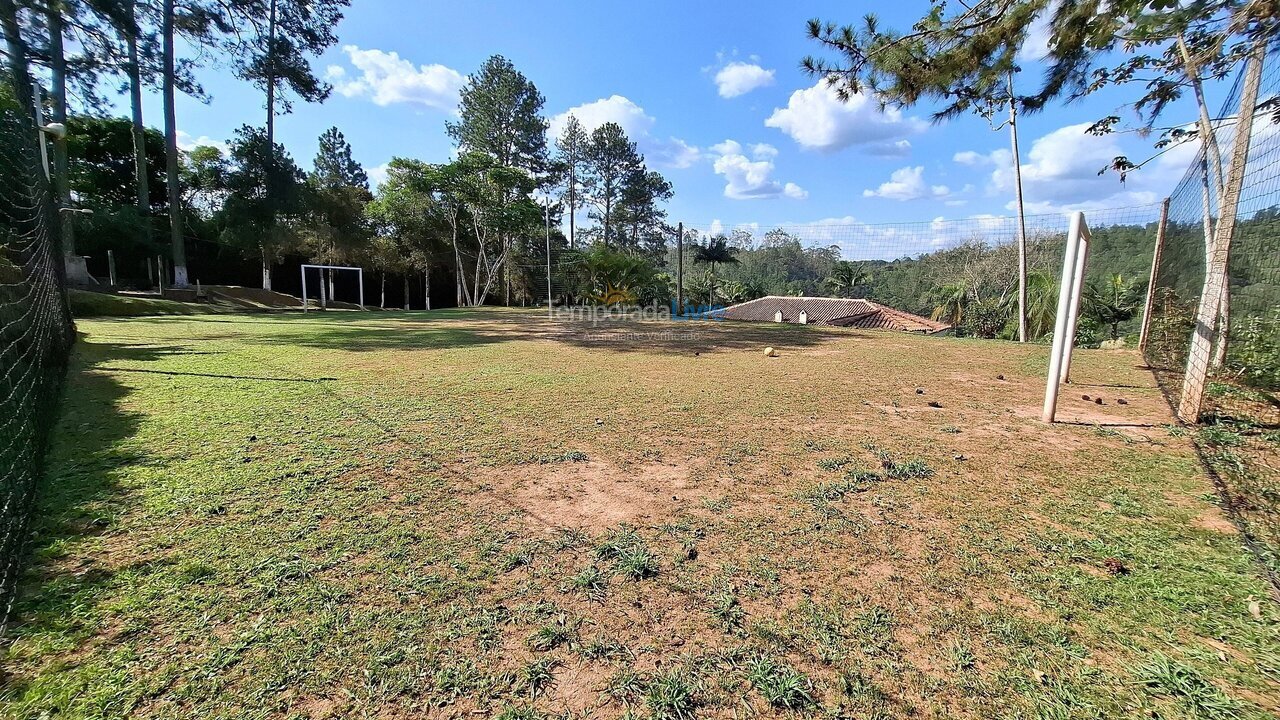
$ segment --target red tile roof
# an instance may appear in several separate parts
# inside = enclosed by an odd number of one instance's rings
[[[724,315],[725,319],[760,322],[773,322],[780,311],[784,322],[799,323],[800,312],[806,312],[807,324],[814,324],[853,327],[868,329],[885,329],[932,334],[950,329],[950,325],[901,311],[867,300],[824,297],[801,297],[768,296],[725,308]]]

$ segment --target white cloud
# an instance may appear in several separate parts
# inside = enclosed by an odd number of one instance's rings
[[[917,118],[905,117],[900,110],[889,108],[881,111],[876,100],[862,94],[855,94],[846,102],[841,101],[835,90],[827,86],[826,80],[820,80],[814,86],[792,92],[786,108],[776,108],[765,122],[765,126],[779,129],[805,148],[826,151],[833,151],[856,145],[866,146],[870,152],[889,150],[900,152],[910,147],[899,144],[903,137],[923,131],[927,124]]]
[[[377,166],[365,168],[365,171],[370,181],[371,185],[375,190],[385,182],[388,176],[389,163],[384,163]]]
[[[352,65],[361,72],[358,78],[351,78],[344,66],[332,65],[327,68],[326,79],[333,84],[336,91],[346,97],[367,97],[380,107],[396,103],[410,103],[455,113],[458,104],[460,91],[467,79],[457,71],[440,64],[416,66],[396,53],[373,49],[364,50],[354,45],[348,45],[343,47]]]
[[[906,138],[901,140],[879,143],[868,146],[866,149],[867,154],[880,157],[893,158],[901,158],[910,155],[912,145]]]
[[[1031,25],[1026,38],[1016,53],[1016,60],[1023,62],[1039,61],[1049,54],[1049,41],[1052,33],[1051,21],[1059,6],[1058,0],[1053,0],[1044,11]]]
[[[753,145],[748,158],[747,151],[738,141],[726,140],[708,148],[715,156],[713,163],[714,172],[726,178],[725,197],[732,199],[772,198],[781,195],[795,199],[804,199],[809,195],[802,187],[790,182],[783,184],[772,178],[775,167],[773,160],[779,151],[772,146],[764,143]]]
[[[663,139],[652,134],[656,120],[645,112],[643,108],[624,96],[615,95],[576,106],[552,117],[549,122],[548,136],[551,141],[560,136],[570,115],[576,117],[588,134],[608,121],[618,124],[652,164],[670,168],[686,168],[692,166],[702,156],[699,149],[678,138],[670,137]]]
[[[1166,172],[1159,172],[1160,162],[1131,174],[1123,185],[1115,173],[1107,172],[1100,175],[1099,171],[1111,164],[1116,156],[1128,155],[1116,135],[1095,136],[1085,132],[1092,124],[1086,122],[1057,129],[1035,140],[1024,156],[1021,169],[1027,213],[1055,213],[1150,204],[1158,201],[1162,194],[1172,188],[1186,164],[1180,149],[1169,162],[1180,163],[1181,167],[1165,166]],[[1014,180],[1011,152],[998,149],[986,156],[993,167],[988,194],[1013,196]],[[1016,201],[1010,200],[1005,207],[1016,211]]]
[[[724,98],[733,98],[747,93],[758,88],[773,84],[775,71],[765,69],[758,64],[735,61],[727,64],[717,72],[714,79],[720,96]]]
[[[179,148],[184,151],[189,151],[201,146],[211,146],[217,148],[225,156],[230,154],[230,149],[227,142],[213,139],[205,135],[193,138],[189,133],[179,130],[177,133],[177,143]]]
[[[796,184],[791,182],[786,182],[783,189],[783,194],[794,199],[806,199],[808,196],[808,192]]]
[[[943,198],[950,194],[949,188],[944,185],[927,185],[924,180],[923,173],[923,166],[901,168],[892,172],[889,181],[883,183],[875,190],[868,189],[863,192],[863,197],[877,197],[902,201],[919,199],[925,197]]]

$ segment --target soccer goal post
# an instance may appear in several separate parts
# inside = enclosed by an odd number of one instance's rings
[[[327,308],[329,302],[335,299],[328,296],[328,289],[324,271],[353,271],[357,274],[358,296],[358,304],[361,310],[365,310],[363,284],[363,268],[354,267],[327,265],[303,264],[301,268],[302,306],[304,313],[308,310],[309,304],[307,288],[307,270],[314,269],[318,272],[320,308]]]
[[[1042,417],[1042,421],[1048,423],[1054,422],[1060,385],[1069,381],[1072,351],[1075,341],[1091,236],[1083,212],[1076,212],[1071,215],[1067,237],[1051,351]]]

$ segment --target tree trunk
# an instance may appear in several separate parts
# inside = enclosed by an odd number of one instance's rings
[[[403,277],[404,305],[404,310],[410,310],[410,292],[409,275],[407,271]]]
[[[326,269],[328,289],[330,299],[336,298],[335,291],[334,271],[331,269]]]
[[[276,74],[274,69],[276,57],[277,7],[277,0],[271,0],[269,7],[268,28],[268,39],[266,51],[266,76],[265,81],[266,89],[266,135],[269,149],[274,154],[274,119]]]
[[[48,51],[51,83],[52,121],[65,125],[67,120],[67,71],[64,48],[64,27],[62,3],[56,0],[49,0],[46,9],[48,29]],[[53,136],[53,179],[58,207],[70,207],[71,201],[68,167],[68,149],[66,137]],[[68,257],[76,254],[73,224],[69,215],[62,214],[59,222],[63,254]]]
[[[262,283],[263,290],[272,290],[271,277],[271,264],[265,247],[260,247],[261,255]]]
[[[134,157],[136,208],[143,225],[144,238],[149,245],[152,240],[151,205],[145,136],[145,127],[143,119],[141,78],[137,40],[136,1],[130,0],[127,8],[130,25],[125,32],[128,57],[126,68],[129,86]]]
[[[1012,75],[1009,75],[1009,91],[1010,117],[1009,121],[1014,169],[1018,227],[1017,247],[1018,255],[1018,336],[1019,342],[1026,342],[1028,338],[1027,291],[1027,254],[1025,216],[1017,125],[1016,101],[1013,92]]]
[[[612,205],[611,198],[607,197],[606,198],[604,206],[603,223],[603,240],[605,248],[609,248],[609,237]]]
[[[569,191],[570,227],[569,240],[571,249],[576,249],[575,233],[576,195],[576,163],[570,162],[569,187]]]
[[[1212,249],[1210,239],[1214,237],[1214,224],[1211,210],[1210,185],[1220,201],[1224,193],[1221,152],[1204,95],[1198,64],[1191,56],[1183,37],[1178,36],[1177,45],[1184,64],[1184,68],[1191,81],[1197,105],[1199,133],[1203,152],[1202,161],[1202,172],[1206,269],[1211,261]],[[1229,277],[1225,275],[1229,270],[1229,247],[1222,282],[1222,297],[1219,308],[1218,327],[1211,367],[1216,370],[1224,364],[1228,344],[1230,293]],[[1208,171],[1211,162],[1213,173]]]
[[[424,267],[424,307],[427,311],[431,309],[430,292],[430,269],[428,265],[427,267]]]
[[[168,192],[170,231],[174,276],[173,283],[175,287],[187,287],[188,281],[183,233],[181,189],[179,179],[179,153],[177,142],[175,95],[175,0],[163,0],[162,34],[163,38],[163,97],[166,147],[166,183]],[[269,287],[269,280],[264,274],[264,280]]]
[[[33,90],[30,83],[30,76],[27,55],[28,50],[22,38],[17,16],[17,8],[13,0],[0,0],[0,29],[2,29],[6,44],[6,51],[11,78],[14,83],[18,102],[26,112],[33,112],[34,105]]]
[[[1243,179],[1246,168],[1262,68],[1265,59],[1268,39],[1264,37],[1255,41],[1246,62],[1245,77],[1230,161],[1219,203],[1218,219],[1212,242],[1212,253],[1206,267],[1204,280],[1177,414],[1182,421],[1190,423],[1198,422],[1211,358],[1211,351],[1216,322],[1222,307],[1227,270]]]
[[[381,281],[380,282],[380,308],[385,309],[386,305],[386,274],[385,270],[380,272]]]

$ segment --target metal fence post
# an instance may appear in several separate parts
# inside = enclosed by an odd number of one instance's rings
[[[1146,347],[1148,342],[1154,302],[1154,293],[1164,246],[1170,202],[1170,198],[1166,197],[1163,201],[1156,235],[1156,239],[1141,325],[1139,343],[1139,350],[1145,360]]]

